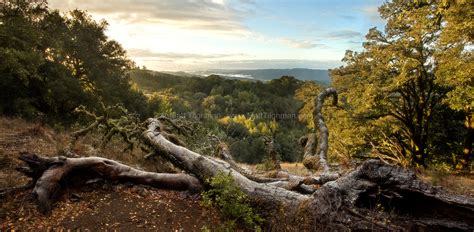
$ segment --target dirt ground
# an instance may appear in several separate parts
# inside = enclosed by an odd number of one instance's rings
[[[53,230],[94,231],[116,230],[121,231],[200,231],[204,228],[214,229],[221,221],[219,215],[215,210],[202,207],[195,196],[190,196],[185,193],[149,189],[142,187],[129,187],[122,185],[115,185],[93,190],[85,188],[74,190],[69,189],[54,206],[52,213],[46,216],[39,214],[28,192],[23,192],[2,201],[2,211],[0,217],[0,231],[12,230],[27,231],[49,231]]]
[[[67,188],[55,204],[50,215],[41,215],[37,209],[29,190],[24,191],[0,198],[0,231],[69,231],[102,231],[106,230],[119,231],[201,231],[206,228],[211,229],[218,228],[222,221],[216,209],[207,208],[200,205],[199,195],[191,195],[185,192],[159,190],[141,186],[129,186],[125,184],[112,184],[99,182],[87,186]],[[56,132],[39,124],[30,123],[17,119],[0,118],[0,189],[26,184],[28,180],[14,169],[21,164],[17,159],[19,152],[27,151],[47,156],[57,155],[68,143],[67,135]],[[137,166],[133,159],[138,159],[138,154],[117,154],[121,150],[115,146],[104,149],[110,152],[103,155]],[[93,149],[93,141],[89,140],[90,145],[82,141],[74,147],[75,151],[83,155]],[[154,169],[152,166],[146,169]]]

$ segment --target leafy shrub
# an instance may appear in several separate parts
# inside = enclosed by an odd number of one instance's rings
[[[211,188],[211,189],[202,193],[203,201],[204,206],[214,206],[218,208],[224,216],[228,218],[230,222],[226,224],[229,225],[230,229],[235,229],[236,222],[242,222],[246,227],[255,228],[256,231],[260,231],[260,224],[263,223],[263,219],[256,213],[255,213],[253,208],[249,206],[247,197],[239,188],[230,174],[227,174],[223,172],[220,172],[209,180],[207,182]]]
[[[263,160],[263,162],[256,165],[256,169],[259,171],[266,171],[264,172],[280,169],[279,164],[280,163],[276,163],[272,160],[268,158],[267,158]]]

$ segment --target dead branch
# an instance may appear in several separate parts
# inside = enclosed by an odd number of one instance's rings
[[[79,176],[80,178],[93,179],[99,177],[106,180],[113,181],[128,182],[136,184],[141,184],[159,188],[175,190],[186,190],[194,192],[198,192],[202,189],[202,185],[198,179],[188,174],[173,174],[148,172],[136,169],[116,161],[99,157],[85,157],[77,158],[55,157],[43,157],[29,153],[21,153],[20,158],[27,166],[19,170],[26,175],[32,177],[34,184],[33,194],[38,201],[40,211],[47,214],[51,209],[51,204],[54,200],[61,189],[60,183],[66,181],[73,176]]]
[[[93,119],[93,122],[88,126],[71,133],[72,141],[71,148],[80,136],[81,137],[94,130],[102,127],[103,131],[103,136],[101,144],[101,147],[104,147],[114,135],[119,135],[128,146],[125,150],[131,150],[135,147],[135,142],[140,142],[141,136],[141,132],[145,129],[141,124],[137,116],[133,114],[129,114],[125,108],[122,105],[118,104],[111,106],[105,106],[104,103],[100,102],[102,112],[95,113],[87,110],[85,106],[80,106],[75,109],[75,112]]]
[[[268,152],[268,156],[270,160],[272,166],[271,169],[273,170],[277,170],[281,169],[280,163],[277,157],[278,157],[278,153],[276,147],[274,135],[273,137],[265,136],[263,136],[264,143],[267,147]]]
[[[381,227],[370,220],[362,220],[351,212],[368,212],[376,210],[374,202],[378,202],[385,207],[378,213],[391,222],[385,225],[389,230],[396,230],[400,228],[415,228],[427,230],[438,229],[459,229],[464,230],[474,228],[474,199],[450,194],[438,188],[434,188],[418,180],[413,172],[399,167],[388,165],[380,161],[371,160],[364,163],[358,168],[346,175],[325,183],[310,196],[289,190],[291,186],[284,182],[259,183],[252,180],[233,168],[228,162],[204,156],[170,142],[159,131],[159,121],[155,119],[148,119],[148,129],[143,135],[149,146],[155,149],[161,155],[182,169],[194,174],[202,181],[211,178],[219,172],[229,173],[244,193],[248,195],[253,202],[272,218],[283,213],[285,220],[286,225],[292,225],[302,230],[322,230],[347,228],[358,229],[377,227]],[[322,179],[310,178],[307,181],[316,183]],[[304,184],[304,181],[295,181],[296,185]],[[278,221],[269,221],[270,225]],[[425,209],[420,212],[419,208]]]
[[[312,170],[316,170],[320,167],[322,167],[324,172],[329,172],[330,169],[327,160],[327,154],[329,145],[328,141],[329,137],[329,131],[324,120],[322,109],[323,109],[324,101],[327,97],[332,96],[333,98],[333,104],[337,106],[337,93],[336,89],[332,88],[328,88],[320,92],[315,100],[315,104],[313,112],[313,117],[314,127],[318,126],[319,132],[318,149],[316,153],[312,153],[312,149],[314,149],[312,144],[313,134],[308,139],[307,146],[305,150],[304,159],[303,163],[308,169]],[[317,161],[316,154],[319,159],[319,165]]]

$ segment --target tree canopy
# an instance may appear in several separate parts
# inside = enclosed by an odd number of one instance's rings
[[[472,43],[472,20],[465,20],[472,17],[472,5],[462,1],[417,1],[411,2],[394,0],[383,4],[379,9],[381,17],[388,21],[384,31],[373,28],[369,30],[364,43],[364,50],[360,52],[347,51],[343,61],[347,64],[332,71],[333,84],[347,100],[346,110],[350,112],[348,121],[337,119],[343,124],[349,123],[355,126],[368,128],[361,135],[371,135],[362,143],[355,137],[348,135],[344,137],[350,140],[352,145],[374,148],[380,152],[409,158],[413,163],[424,165],[427,157],[444,152],[439,143],[439,136],[453,133],[440,124],[449,124],[456,129],[459,119],[447,116],[448,107],[456,111],[464,110],[467,115],[472,114],[473,77],[472,72],[472,51],[469,47]],[[462,137],[470,138],[473,131],[467,131]],[[458,149],[451,147],[451,151]],[[472,153],[471,149],[467,153]]]
[[[128,73],[134,64],[126,55],[125,50],[115,41],[109,39],[104,33],[107,27],[106,21],[96,22],[85,11],[77,10],[62,14],[55,10],[50,10],[44,1],[20,1],[6,1],[0,9],[0,70],[2,80],[0,84],[0,110],[2,114],[32,117],[41,114],[45,115],[49,118],[55,118],[65,119],[80,104],[89,106],[93,108],[98,107],[97,103],[101,101],[107,104],[123,103],[129,110],[146,114],[146,98],[138,92],[131,90]]]

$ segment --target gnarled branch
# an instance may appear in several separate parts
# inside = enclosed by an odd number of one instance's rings
[[[320,92],[315,102],[313,113],[314,127],[318,126],[319,131],[318,148],[317,155],[319,158],[319,165],[318,165],[314,156],[310,155],[311,149],[313,147],[307,147],[308,154],[305,148],[305,161],[303,162],[306,167],[311,170],[317,170],[321,166],[324,172],[329,172],[330,169],[327,161],[327,157],[329,132],[324,120],[322,112],[324,101],[327,97],[332,96],[333,98],[333,104],[337,106],[337,100],[338,98],[336,89],[332,88],[328,88]],[[310,134],[308,137],[309,142],[315,135]],[[307,146],[312,144],[307,142]]]
[[[33,194],[38,201],[40,209],[43,213],[48,213],[51,208],[51,204],[60,189],[60,183],[75,175],[85,178],[100,178],[111,181],[120,181],[146,185],[158,188],[177,190],[187,190],[195,192],[202,190],[201,182],[196,178],[187,174],[173,174],[148,172],[136,169],[113,160],[99,157],[85,157],[77,158],[55,157],[43,157],[29,153],[22,153],[19,158],[28,165],[20,170],[34,179],[35,185],[33,190]]]
[[[326,182],[310,196],[289,190],[291,186],[286,182],[259,183],[251,180],[235,169],[227,162],[213,158],[207,157],[167,141],[159,132],[159,121],[155,119],[148,119],[148,129],[143,135],[149,146],[157,150],[159,154],[168,159],[182,169],[194,174],[201,180],[205,180],[214,176],[219,172],[229,173],[243,192],[249,196],[252,202],[262,208],[264,212],[273,218],[283,212],[284,216],[277,218],[285,218],[286,225],[295,226],[301,230],[325,230],[347,228],[359,229],[368,228],[398,230],[402,228],[415,228],[427,230],[434,229],[459,229],[463,230],[474,229],[474,199],[450,194],[440,189],[432,187],[418,180],[411,171],[375,160],[367,161],[350,173],[337,179],[333,176],[323,176],[334,181]],[[383,206],[378,213],[382,220],[391,220],[384,225],[374,222],[367,216],[365,220],[361,220],[360,216],[378,210],[374,207],[376,200]],[[323,179],[310,178],[294,181],[296,185],[302,185],[307,181],[314,184]],[[418,211],[415,207],[425,207],[429,210]],[[270,225],[278,221],[269,221]]]

